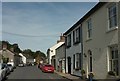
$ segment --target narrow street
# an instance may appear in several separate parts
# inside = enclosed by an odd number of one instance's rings
[[[27,66],[25,67],[18,67],[13,71],[15,72],[10,72],[12,73],[8,75],[6,80],[4,81],[12,80],[17,79],[15,80],[27,79],[32,80],[30,79],[35,80],[39,80],[39,79],[43,80],[47,79],[46,80],[48,79],[51,80],[55,79],[53,80],[59,80],[64,79],[66,81],[70,81],[66,79],[59,75],[55,73],[43,73],[39,68],[38,70],[37,66]]]

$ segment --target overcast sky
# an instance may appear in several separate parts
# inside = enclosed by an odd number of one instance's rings
[[[75,23],[96,4],[98,3],[94,2],[3,2],[2,5],[2,40],[4,40],[8,41],[12,44],[14,43],[18,43],[21,49],[32,49],[33,51],[40,50],[45,53],[46,53],[47,49],[54,45],[59,38],[60,34],[65,32],[66,31]]]

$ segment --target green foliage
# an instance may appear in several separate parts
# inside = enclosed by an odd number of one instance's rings
[[[3,58],[3,63],[8,63],[9,59],[10,58]]]
[[[19,47],[19,45],[17,43],[13,44],[11,44],[7,41],[1,41],[0,42],[2,42],[2,46],[3,44],[7,44],[7,48],[9,51],[12,47],[14,50],[15,54],[24,53],[22,54],[27,54],[29,56],[33,56],[31,57],[36,58],[38,55],[42,58],[46,59],[46,55],[42,52],[41,51],[37,51],[35,52],[30,49],[26,49],[22,51]]]
[[[85,75],[85,70],[83,68],[81,71],[82,76],[84,73]]]
[[[27,54],[28,54],[34,58],[36,58],[38,55],[43,58],[46,58],[46,56],[43,52],[39,51],[34,52],[30,49],[25,49],[25,51],[24,49],[22,53]]]
[[[18,45],[19,44],[12,44],[14,45],[11,44],[7,41],[2,41],[2,45],[5,44],[7,44],[7,49],[10,50],[12,48],[14,48],[14,52],[17,53],[17,54],[22,52]]]

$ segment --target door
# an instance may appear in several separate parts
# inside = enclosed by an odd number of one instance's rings
[[[92,58],[93,60],[92,55],[92,53],[89,49],[88,54],[89,54],[88,57],[89,55],[88,60],[89,58],[88,62],[89,60],[88,64],[89,66],[88,65],[89,71],[90,72],[94,71],[93,70],[93,64],[92,60],[93,62]]]
[[[68,57],[68,73],[71,74],[71,57]]]

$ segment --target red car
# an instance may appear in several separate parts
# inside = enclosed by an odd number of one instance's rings
[[[48,65],[43,65],[41,70],[44,72],[47,72],[54,73],[54,67],[52,65],[46,64]]]

